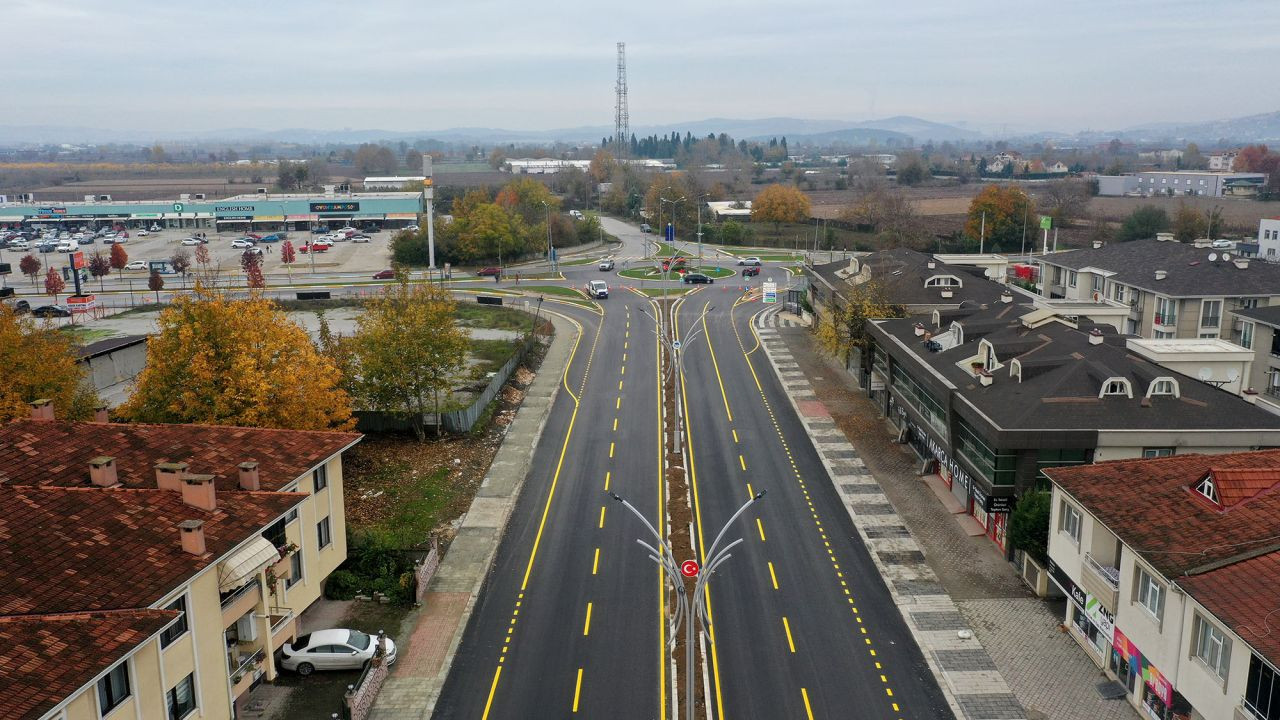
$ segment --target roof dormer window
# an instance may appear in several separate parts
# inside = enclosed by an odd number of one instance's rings
[[[1217,487],[1214,481],[1213,474],[1209,473],[1194,487],[1195,491],[1216,505],[1221,506],[1220,498]]]
[[[960,287],[962,284],[959,278],[949,275],[930,276],[925,281],[925,287]]]
[[[1180,389],[1176,379],[1169,377],[1158,377],[1151,382],[1148,389],[1147,397],[1160,396],[1170,396],[1176,398],[1180,397]]]
[[[1122,396],[1130,398],[1133,397],[1131,385],[1127,379],[1118,377],[1108,378],[1102,385],[1102,389],[1098,397],[1113,396]]]

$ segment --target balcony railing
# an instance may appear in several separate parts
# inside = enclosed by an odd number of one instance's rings
[[[1110,584],[1113,590],[1119,590],[1120,573],[1119,569],[1099,562],[1089,553],[1085,553],[1085,559],[1089,566],[1100,576]]]
[[[247,583],[243,586],[221,600],[221,607],[224,609],[236,603],[242,597],[246,594],[257,591],[260,582],[255,578],[255,579]]]
[[[1161,313],[1157,312],[1153,317],[1155,325],[1172,326],[1177,325],[1177,316],[1173,313]]]

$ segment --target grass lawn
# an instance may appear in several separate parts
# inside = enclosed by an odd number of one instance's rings
[[[73,343],[81,345],[86,345],[97,341],[116,336],[118,333],[112,330],[73,325],[66,325],[59,328],[60,332],[70,337]]]
[[[673,256],[679,253],[674,247],[667,243],[662,241],[658,241],[656,254],[659,256]]]
[[[477,372],[493,372],[499,369],[514,353],[517,345],[511,340],[472,340],[470,353],[471,357],[479,361],[475,367]]]
[[[582,293],[573,288],[561,286],[543,285],[536,285],[532,286],[524,286],[519,288],[526,293],[530,293],[562,296],[577,299],[583,299]]]
[[[617,273],[622,277],[645,280],[663,280],[663,274],[659,269],[650,267],[625,269]],[[718,266],[703,266],[698,268],[690,267],[690,272],[701,272],[713,278],[722,278],[737,274],[731,269]],[[673,272],[669,274],[672,281],[679,279],[679,275]]]
[[[569,266],[576,266],[593,264],[599,261],[595,258],[578,258],[573,260],[559,261],[558,265],[562,267]]]
[[[532,322],[528,315],[517,310],[501,306],[485,305],[461,302],[457,305],[456,316],[461,326],[472,328],[481,328],[520,331],[527,330]]]

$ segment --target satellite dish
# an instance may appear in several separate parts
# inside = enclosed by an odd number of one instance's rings
[[[1218,258],[1217,253],[1213,253],[1211,252],[1208,256],[1208,260],[1211,262],[1215,262]]]
[[[1230,254],[1226,252],[1223,252],[1221,256],[1223,261],[1229,261],[1231,258]]]
[[[1203,367],[1198,370],[1197,376],[1201,381],[1206,382],[1210,380],[1212,376],[1212,372],[1210,368],[1206,367]]]
[[[1237,380],[1240,376],[1239,369],[1232,368],[1227,372],[1229,381],[1233,382]]]

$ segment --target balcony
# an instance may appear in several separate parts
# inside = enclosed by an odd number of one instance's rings
[[[252,653],[236,652],[234,647],[229,660],[229,667],[231,667],[232,695],[237,698],[246,692],[263,673],[262,667],[266,657],[265,649],[259,648]]]
[[[257,607],[262,598],[260,583],[256,578],[221,600],[221,605],[224,628],[230,626],[246,613]]]
[[[1160,313],[1158,312],[1153,315],[1153,321],[1155,325],[1166,327],[1175,327],[1177,324],[1177,318],[1176,313]]]
[[[296,617],[292,610],[283,610],[283,614],[279,614],[283,609],[273,609],[271,617],[271,642],[270,646],[274,651],[296,634]]]
[[[1082,565],[1081,584],[1083,588],[1095,597],[1112,613],[1116,612],[1120,574],[1119,569],[1108,564],[1100,562],[1087,552],[1084,554],[1085,561]]]

